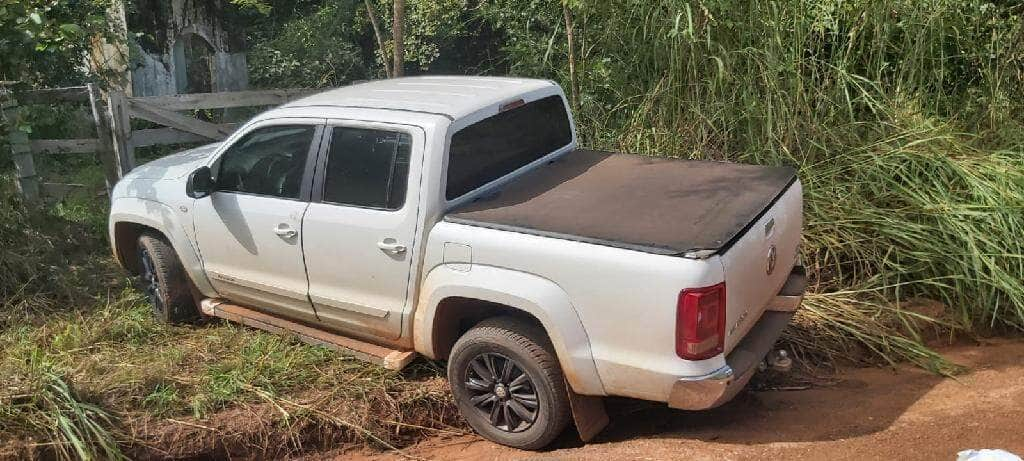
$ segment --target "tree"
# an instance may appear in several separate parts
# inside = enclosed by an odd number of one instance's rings
[[[566,46],[568,50],[568,66],[570,85],[570,95],[572,108],[574,112],[579,112],[579,87],[576,72],[576,63],[575,50],[573,17],[568,0],[563,0],[562,6],[566,35]]]
[[[473,24],[475,14],[467,4],[469,0],[400,0],[396,3],[392,0],[228,0],[239,9],[240,19],[236,25],[245,28],[250,50],[250,76],[258,86],[300,86],[338,85],[354,79],[390,77],[412,71],[414,66],[426,71],[444,51],[449,69],[489,42],[491,35],[467,33],[467,24]],[[480,65],[486,59],[470,59],[473,64]],[[352,57],[360,60],[360,66],[349,62]],[[401,39],[395,41],[396,23]],[[365,70],[367,75],[358,75],[360,70]]]
[[[395,77],[401,77],[404,73],[405,49],[404,38],[405,16],[405,0],[394,0],[393,17],[393,25],[394,57],[394,68],[392,74]]]
[[[388,78],[397,77],[404,75],[405,48],[405,0],[393,0],[392,17],[393,54],[392,62],[389,66],[385,59],[383,67]],[[376,9],[373,5],[373,0],[364,0],[368,17],[372,26],[379,53],[383,58],[385,49],[385,42],[382,33]]]
[[[368,17],[371,23],[378,49],[378,55],[383,56],[383,52],[385,48],[383,38],[377,13],[372,0],[364,0],[365,5]],[[392,77],[392,69],[385,60],[383,67],[388,78]]]
[[[272,4],[274,15],[263,15],[254,4],[251,10],[257,13],[246,19],[247,29],[249,73],[250,81],[254,86],[264,88],[337,86],[371,77],[370,63],[361,45],[365,32],[362,25],[357,23],[357,6],[363,4],[362,0],[329,0],[288,7],[284,1]]]
[[[106,33],[104,11],[106,2],[102,0],[76,1],[60,0],[0,0],[0,80],[15,81],[40,86],[79,83],[84,76],[83,60],[89,44],[89,38],[97,33]]]

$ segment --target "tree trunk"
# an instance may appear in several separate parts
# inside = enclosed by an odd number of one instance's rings
[[[392,70],[386,57],[385,52],[383,36],[381,31],[377,12],[372,3],[372,0],[364,0],[368,16],[371,23],[378,48],[378,55],[382,62],[386,76],[390,78],[392,74]]]
[[[404,35],[405,13],[405,0],[394,0],[393,30],[394,52],[394,69],[392,75],[395,77],[401,77],[404,73]]]
[[[568,60],[570,83],[570,102],[574,113],[578,113],[579,106],[578,95],[579,91],[576,74],[575,63],[575,51],[573,23],[572,14],[569,8],[568,2],[563,1],[563,12],[566,31],[568,52]]]

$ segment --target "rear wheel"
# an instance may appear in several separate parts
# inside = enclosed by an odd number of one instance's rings
[[[197,310],[189,288],[188,278],[173,248],[164,239],[144,233],[138,240],[138,256],[142,288],[152,306],[154,316],[160,321],[167,323],[180,323],[190,321],[197,317]]]
[[[563,432],[569,421],[570,409],[562,372],[548,340],[540,328],[515,318],[501,317],[486,320],[471,329],[459,339],[453,348],[448,364],[448,379],[459,410],[476,432],[493,442],[517,448],[533,450],[543,448]]]

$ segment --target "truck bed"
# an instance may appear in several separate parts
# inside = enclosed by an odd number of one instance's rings
[[[451,222],[547,236],[667,255],[705,257],[726,251],[796,180],[796,171],[788,167],[769,167],[719,162],[670,159],[579,149],[522,175],[495,192],[450,210],[444,219]]]

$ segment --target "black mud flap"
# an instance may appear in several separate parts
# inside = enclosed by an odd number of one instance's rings
[[[603,397],[587,396],[576,394],[567,383],[566,387],[569,398],[573,419],[580,437],[583,442],[587,442],[591,440],[605,428],[609,424],[609,419],[605,409]]]

